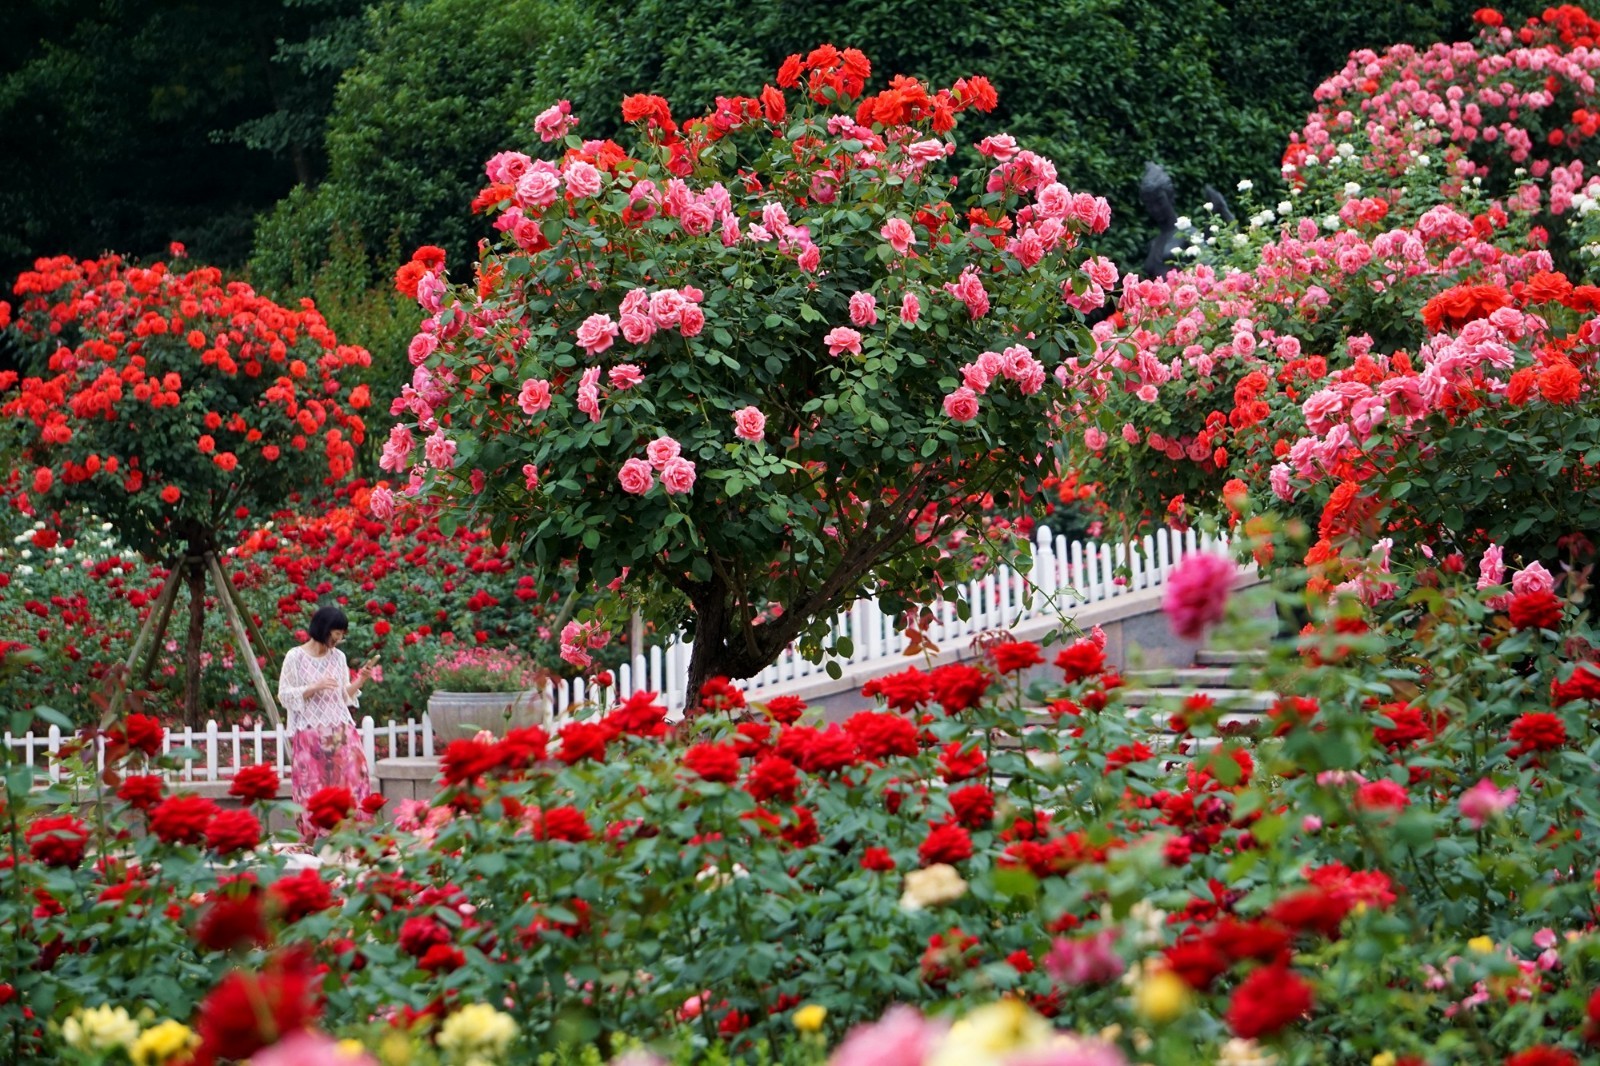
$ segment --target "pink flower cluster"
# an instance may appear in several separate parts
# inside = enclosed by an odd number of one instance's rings
[[[670,495],[683,495],[692,491],[697,475],[695,463],[681,455],[681,447],[675,439],[663,436],[651,441],[646,450],[648,460],[632,457],[623,463],[618,474],[618,483],[626,494],[643,496],[654,487],[656,474],[659,473],[663,490]],[[753,408],[747,408],[759,417],[761,413]]]

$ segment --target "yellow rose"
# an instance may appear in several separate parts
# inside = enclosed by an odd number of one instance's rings
[[[139,1024],[134,1021],[125,1008],[105,1005],[92,1008],[82,1008],[72,1014],[62,1025],[62,1037],[69,1046],[84,1052],[101,1052],[130,1047],[140,1035]]]
[[[1015,1051],[1037,1049],[1048,1046],[1055,1032],[1051,1024],[1017,999],[1004,999],[974,1010],[956,1022],[939,1045],[928,1066],[970,1066],[998,1062],[1002,1056]]]
[[[1371,1062],[1371,1066],[1395,1066],[1397,1059],[1396,1054],[1390,1051],[1383,1051],[1373,1056]]]
[[[129,1054],[134,1066],[163,1066],[190,1051],[200,1043],[197,1036],[186,1024],[173,1020],[166,1020],[145,1030],[133,1043],[129,1049]]]
[[[802,1032],[813,1033],[820,1031],[827,1015],[827,1008],[818,1004],[809,1004],[798,1009],[793,1013],[792,1021],[796,1029]]]
[[[392,1031],[383,1037],[378,1047],[378,1057],[385,1066],[410,1066],[413,1056],[411,1038],[401,1031]]]
[[[1468,948],[1477,953],[1489,954],[1495,952],[1495,945],[1493,939],[1487,936],[1479,936],[1473,938],[1468,941]]]
[[[1141,980],[1134,991],[1133,999],[1135,1009],[1140,1015],[1157,1024],[1162,1024],[1175,1020],[1187,1010],[1191,996],[1189,988],[1181,978],[1169,971],[1161,970],[1150,974]]]
[[[903,893],[900,904],[903,909],[913,911],[960,899],[967,892],[968,884],[954,867],[943,862],[909,872],[905,877]]]
[[[510,1016],[486,1004],[473,1004],[461,1008],[450,1015],[440,1028],[436,1043],[442,1049],[469,1057],[481,1052],[494,1055],[503,1054],[517,1035],[517,1025]]]

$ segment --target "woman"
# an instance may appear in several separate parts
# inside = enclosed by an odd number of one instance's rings
[[[345,656],[337,647],[347,634],[348,620],[340,608],[331,605],[318,608],[307,627],[308,640],[287,652],[280,675],[278,697],[287,712],[291,746],[292,800],[302,808],[299,824],[303,839],[310,841],[325,831],[309,823],[304,808],[309,797],[325,787],[347,787],[358,807],[371,791],[367,761],[349,708],[358,705],[360,691],[373,667],[369,662],[352,680]]]

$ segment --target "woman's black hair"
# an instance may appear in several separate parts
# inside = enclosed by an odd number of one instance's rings
[[[307,627],[309,638],[325,645],[329,643],[329,638],[334,631],[348,631],[348,620],[344,612],[337,606],[327,605],[319,608],[314,614]]]

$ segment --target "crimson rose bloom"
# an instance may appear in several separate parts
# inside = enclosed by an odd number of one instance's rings
[[[1552,705],[1557,706],[1579,699],[1600,700],[1600,671],[1592,664],[1580,663],[1566,682],[1552,681],[1551,692]]]
[[[501,763],[501,751],[497,745],[477,739],[455,739],[447,745],[441,761],[441,775],[447,785],[458,785],[472,782],[477,778],[496,769]]]
[[[331,888],[314,869],[304,869],[296,874],[281,878],[270,886],[268,893],[284,923],[291,924],[308,915],[329,909],[334,903]]]
[[[1360,809],[1370,811],[1403,809],[1409,805],[1409,797],[1404,787],[1389,779],[1381,779],[1362,784],[1357,790],[1354,799],[1355,806]]]
[[[559,732],[561,744],[556,757],[569,766],[586,759],[604,762],[607,743],[612,735],[607,728],[597,723],[573,722],[563,726]]]
[[[111,730],[113,739],[122,739],[130,748],[140,751],[151,758],[160,755],[165,732],[160,720],[152,716],[136,713],[128,715],[120,729]]]
[[[251,891],[242,896],[216,898],[207,906],[194,930],[194,938],[200,946],[213,951],[226,951],[250,945],[264,946],[271,941],[265,923],[261,896],[258,891]]]
[[[869,680],[861,689],[861,694],[868,698],[881,697],[890,708],[903,711],[914,710],[926,703],[932,696],[932,687],[929,675],[913,667],[900,672]]]
[[[416,916],[407,919],[402,925],[399,933],[398,942],[402,949],[414,957],[421,957],[433,946],[451,943],[451,934],[449,929],[436,919],[430,916]]]
[[[1002,675],[1012,673],[1040,664],[1044,662],[1038,645],[1031,642],[1014,641],[994,645],[989,649],[997,672]]]
[[[343,787],[326,787],[312,794],[306,801],[305,809],[310,822],[316,827],[327,830],[332,830],[350,814],[355,805],[354,797],[350,789]]]
[[[1516,744],[1509,754],[1515,759],[1525,755],[1557,750],[1565,746],[1568,738],[1565,725],[1557,715],[1546,712],[1530,712],[1522,715],[1512,724],[1508,738]]]
[[[792,724],[800,718],[806,708],[806,703],[798,696],[780,696],[774,698],[766,703],[766,710],[769,716],[784,725]]]
[[[683,766],[707,781],[728,784],[734,783],[738,777],[741,758],[732,744],[700,743],[690,747],[682,758]]]
[[[556,840],[577,843],[591,839],[593,835],[592,830],[583,814],[572,806],[562,806],[543,811],[536,827],[535,835],[538,840]]]
[[[787,759],[776,755],[767,755],[758,760],[748,775],[745,788],[757,802],[765,802],[776,799],[788,802],[793,800],[800,783],[794,764]]]
[[[995,796],[989,788],[981,784],[973,784],[951,791],[948,797],[958,822],[969,829],[981,829],[986,827],[993,821],[995,809]]]
[[[133,808],[147,812],[161,800],[164,790],[164,783],[161,775],[133,775],[124,779],[116,794],[118,798],[129,804]]]
[[[893,870],[896,864],[888,850],[882,847],[873,846],[866,849],[860,861],[861,868],[869,871],[882,872]]]
[[[1509,612],[1511,623],[1515,629],[1543,629],[1552,630],[1558,628],[1562,620],[1563,604],[1551,591],[1542,589],[1527,591],[1514,595],[1510,601]]]
[[[195,1058],[203,1063],[219,1059],[244,1060],[288,1034],[305,1029],[319,1013],[312,996],[312,981],[308,957],[298,952],[273,958],[261,973],[234,971],[224,977],[199,1006],[196,1030],[202,1041]]]
[[[1063,670],[1066,682],[1070,683],[1097,675],[1104,670],[1106,662],[1103,649],[1092,640],[1084,639],[1076,642],[1060,652],[1055,659],[1055,664]]]
[[[1311,987],[1295,973],[1282,966],[1266,966],[1256,970],[1238,986],[1230,1000],[1226,1016],[1227,1023],[1236,1036],[1246,1039],[1253,1039],[1274,1033],[1311,1010],[1314,1001]]]
[[[945,863],[953,864],[969,858],[973,855],[973,845],[967,830],[956,824],[946,823],[934,827],[919,848],[919,856],[924,866]]]
[[[196,795],[182,795],[166,798],[149,813],[149,825],[152,832],[162,841],[169,844],[199,844],[203,839],[207,825],[218,810],[217,804],[210,800]]]
[[[991,684],[991,677],[986,671],[964,663],[949,663],[936,668],[928,675],[934,697],[947,715],[953,715],[966,710],[977,704]]]
[[[229,795],[240,799],[247,803],[262,801],[269,801],[277,797],[281,784],[279,776],[273,766],[262,764],[256,764],[240,768],[229,787]]]
[[[918,749],[918,732],[916,726],[908,719],[898,714],[862,711],[847,720],[844,727],[863,758],[880,760],[891,756],[914,756]]]
[[[1544,1045],[1537,1045],[1505,1058],[1505,1066],[1578,1066],[1579,1060],[1572,1052]]]
[[[205,831],[207,844],[214,851],[224,856],[253,848],[260,843],[262,828],[255,815],[245,809],[219,810],[212,818]]]
[[[1355,900],[1318,888],[1314,888],[1291,894],[1280,899],[1268,909],[1268,916],[1292,930],[1317,933],[1330,939],[1338,939],[1342,921],[1354,905]]]
[[[37,818],[28,827],[25,834],[31,856],[45,866],[75,868],[82,863],[89,837],[89,830],[85,823],[71,815]]]

